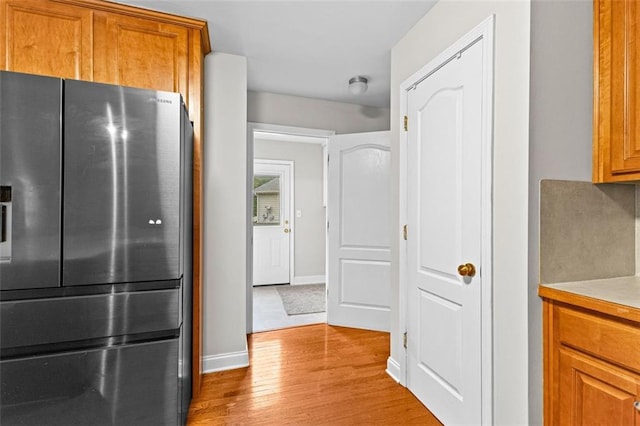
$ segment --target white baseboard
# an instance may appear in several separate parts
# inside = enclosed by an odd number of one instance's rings
[[[235,369],[249,366],[249,354],[247,349],[243,351],[215,355],[205,356],[202,357],[203,369],[203,373],[209,373]]]
[[[307,276],[295,276],[293,279],[292,285],[317,284],[320,283],[325,283],[326,279],[325,275],[309,275]]]
[[[395,360],[390,357],[389,357],[387,361],[387,366],[386,373],[398,383],[402,384],[401,383],[400,377],[401,373],[401,369],[399,364]]]

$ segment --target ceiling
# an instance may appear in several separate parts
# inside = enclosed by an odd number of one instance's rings
[[[330,100],[377,107],[389,107],[390,87],[390,50],[415,23],[434,5],[437,0],[407,1],[368,1],[358,0],[336,1],[315,1],[297,0],[293,1],[195,0],[117,0],[118,2],[208,20],[213,51],[245,56],[248,62],[248,89],[252,90]],[[369,90],[361,95],[352,95],[348,89],[348,80],[357,74],[369,78]]]

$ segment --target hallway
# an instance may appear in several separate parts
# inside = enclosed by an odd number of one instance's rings
[[[327,312],[322,312],[292,315],[288,315],[284,308],[282,300],[278,293],[277,289],[278,285],[269,285],[265,286],[253,286],[253,333],[273,330],[304,325],[326,323],[327,321]]]
[[[387,358],[389,354],[389,334],[385,333],[331,326],[320,324],[249,335],[250,361],[251,367],[204,375],[201,395],[191,403],[188,425],[278,425],[287,424],[310,425],[346,425],[369,424],[419,425],[436,426],[441,424],[407,389],[396,383],[385,372]]]

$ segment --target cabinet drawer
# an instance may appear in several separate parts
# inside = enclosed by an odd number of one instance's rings
[[[573,347],[602,358],[640,373],[640,329],[624,323],[562,307],[557,307],[555,315],[558,327],[558,336],[561,344]]]

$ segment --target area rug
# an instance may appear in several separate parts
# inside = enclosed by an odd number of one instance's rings
[[[310,284],[306,285],[292,285],[277,286],[276,288],[284,306],[285,311],[289,315],[293,315],[324,312],[326,308],[326,295],[325,284]]]

